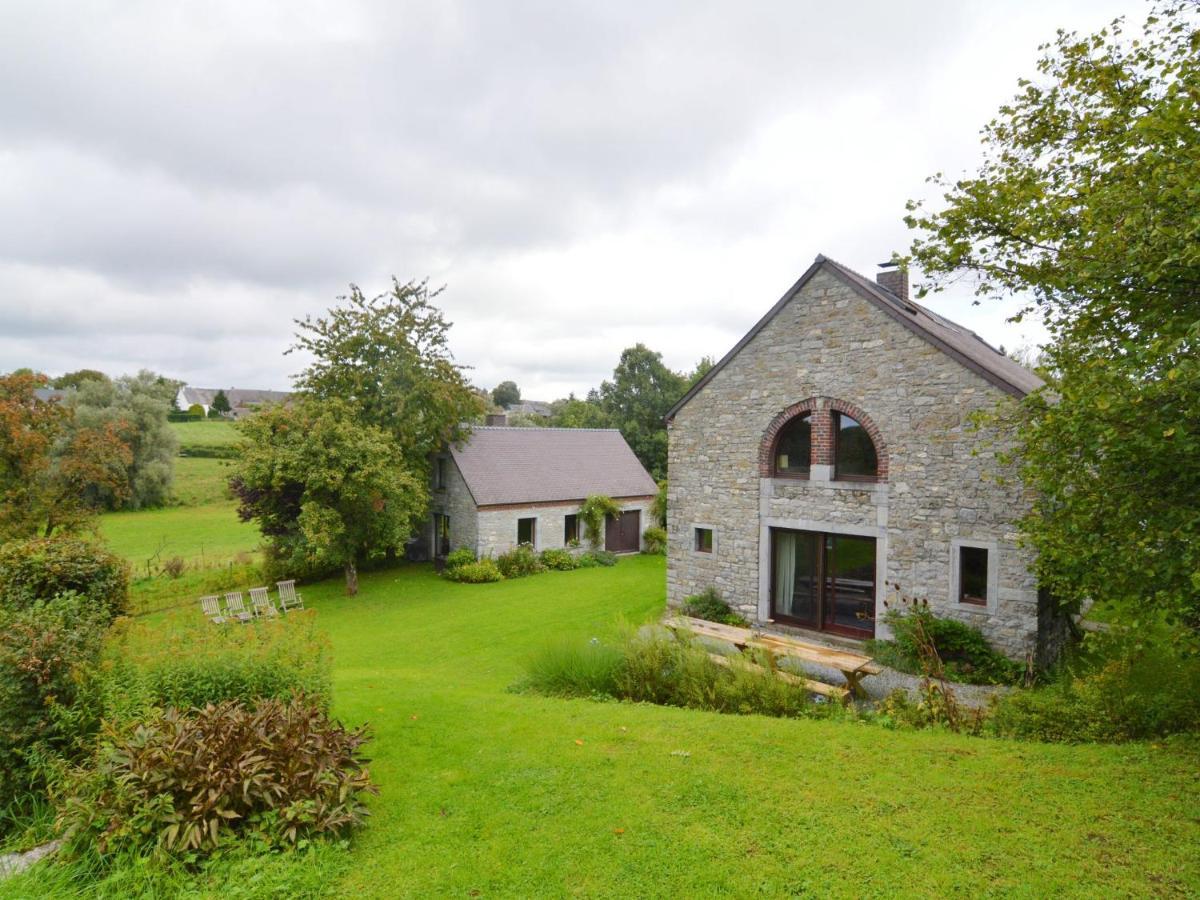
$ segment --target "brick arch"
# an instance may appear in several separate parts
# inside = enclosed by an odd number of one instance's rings
[[[760,443],[759,458],[759,473],[761,477],[771,477],[773,473],[773,464],[775,448],[780,431],[792,420],[805,413],[816,413],[821,398],[811,397],[792,405],[783,410],[774,417],[764,433]],[[814,427],[814,444],[816,440],[815,428]],[[815,415],[813,425],[817,425]]]
[[[775,449],[779,434],[788,423],[806,412],[812,414],[813,454],[815,464],[833,465],[832,412],[840,412],[852,417],[862,425],[873,442],[878,460],[877,481],[887,481],[889,469],[889,453],[880,431],[870,416],[857,405],[834,398],[824,397],[810,397],[786,408],[776,415],[763,433],[758,454],[759,473],[761,477],[772,477]]]

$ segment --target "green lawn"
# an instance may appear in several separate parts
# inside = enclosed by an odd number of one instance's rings
[[[180,443],[180,452],[185,455],[195,449],[202,451],[214,448],[231,448],[240,438],[232,422],[225,420],[204,420],[196,422],[172,422],[168,424],[176,434]]]
[[[240,553],[254,551],[262,540],[256,524],[239,522],[234,502],[191,507],[170,507],[159,509],[109,513],[101,516],[100,531],[114,552],[130,561],[138,574],[139,566],[143,571],[147,560],[157,556],[158,561],[178,556],[190,564],[211,566],[223,563]]]
[[[1200,889],[1200,753],[1192,742],[1114,746],[1037,745],[834,721],[790,721],[618,703],[554,699],[509,692],[529,652],[547,640],[608,634],[621,618],[635,623],[660,614],[663,603],[663,559],[635,556],[610,569],[581,570],[481,586],[450,584],[423,566],[367,574],[358,598],[346,598],[337,580],[303,588],[334,644],[336,713],[352,723],[373,723],[372,772],[382,791],[347,857],[266,863],[258,889],[245,865],[199,887],[203,896],[265,896],[289,883],[279,866],[295,866],[293,896],[322,890],[342,897],[541,896],[664,897],[721,896],[1194,896]]]
[[[175,464],[174,498],[180,505],[154,509],[105,513],[100,520],[100,532],[116,553],[130,560],[137,572],[144,573],[147,560],[155,557],[159,561],[177,556],[194,565],[215,565],[224,563],[240,553],[254,551],[262,540],[255,524],[238,521],[235,503],[226,488],[230,461],[214,458],[176,457]],[[224,423],[183,423],[185,427],[214,425],[228,428]]]
[[[185,506],[196,506],[232,502],[227,485],[230,472],[230,460],[213,458],[191,457],[177,457],[174,462],[175,466],[175,477],[173,487],[174,500],[179,504]]]

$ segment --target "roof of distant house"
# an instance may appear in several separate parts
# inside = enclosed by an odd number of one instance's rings
[[[596,494],[617,498],[648,496],[656,494],[657,486],[618,430],[612,429],[489,427],[474,426],[468,440],[460,447],[452,447],[451,452],[478,506],[520,503],[539,503],[582,500]]]
[[[870,279],[822,255],[818,255],[811,266],[771,309],[706,375],[697,382],[667,414],[668,421],[730,362],[796,295],[820,270],[828,271],[886,314],[989,382],[1010,395],[1021,397],[1043,386],[1042,379],[986,342],[972,331],[906,298],[899,297]]]
[[[223,389],[231,407],[269,403],[281,403],[287,401],[291,394],[283,391],[228,388],[199,388],[186,386],[181,389],[182,399],[180,405],[185,407],[194,404],[210,406],[217,392]]]
[[[44,402],[52,400],[63,400],[69,392],[63,389],[51,388],[42,388],[35,388],[33,393],[36,399]]]
[[[551,404],[543,401],[529,400],[524,400],[508,406],[506,412],[510,415],[522,414],[535,415],[548,418],[552,415],[552,411]]]

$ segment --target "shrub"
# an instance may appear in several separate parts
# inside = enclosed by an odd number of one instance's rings
[[[172,579],[177,579],[181,577],[185,569],[185,561],[180,557],[176,556],[170,558],[163,562],[162,569],[165,574]]]
[[[749,624],[746,619],[734,611],[724,599],[716,588],[711,586],[699,594],[685,598],[679,609],[680,613],[686,616],[724,624],[744,627]]]
[[[786,717],[812,716],[834,705],[814,706],[804,686],[778,678],[771,669],[772,661],[764,659],[758,669],[735,664],[727,667],[714,662],[705,647],[650,635],[633,635],[616,647],[604,645],[594,639],[586,644],[551,644],[529,660],[521,687],[552,695],[583,696],[608,696],[628,700],[733,713],[759,714]]]
[[[997,701],[990,724],[991,730],[1003,736],[1059,742],[1122,741],[1156,738],[1175,733],[1200,731],[1200,658],[1195,649],[1166,637],[1143,631],[1087,636],[1071,671],[1064,671],[1055,682],[1038,689],[1014,691]]]
[[[474,584],[497,582],[503,580],[504,576],[493,559],[486,558],[472,563],[468,563],[445,571],[445,576],[453,581]]]
[[[445,565],[446,570],[452,570],[464,565],[476,562],[476,555],[471,549],[464,547],[452,551],[446,556]]]
[[[667,533],[665,529],[660,527],[652,527],[646,529],[643,534],[644,548],[645,552],[649,554],[665,554],[667,547]]]
[[[617,557],[614,553],[607,551],[600,550],[598,551],[587,551],[579,555],[576,560],[578,567],[583,568],[588,568],[600,566],[605,567],[610,567],[616,565],[617,561]]]
[[[540,553],[540,562],[544,568],[552,570],[568,571],[579,567],[574,555],[565,549],[557,548],[550,548]]]
[[[186,713],[171,709],[155,713],[143,722],[105,729],[96,767],[76,771],[60,821],[75,852],[96,848],[100,853],[152,850],[159,854],[204,855],[237,841],[265,848],[289,846],[310,835],[338,834],[362,822],[367,813],[362,795],[375,792],[361,749],[368,739],[364,729],[348,730],[328,717],[321,705],[298,696],[287,703],[265,699],[251,707],[239,702],[227,702]]]
[[[892,640],[870,640],[867,646],[868,652],[880,663],[910,674],[921,674],[919,628],[931,639],[943,664],[945,676],[948,680],[974,684],[1013,684],[1020,681],[1026,669],[1023,665],[1009,659],[993,649],[978,629],[956,620],[935,616],[927,603],[918,601],[899,609],[888,609],[883,619],[893,632]]]
[[[301,611],[243,626],[214,626],[187,609],[188,623],[167,631],[161,623],[127,620],[117,623],[106,646],[99,669],[105,717],[117,721],[135,720],[154,708],[191,708],[233,700],[249,702],[263,698],[287,699],[303,693],[312,703],[328,706],[331,693],[330,658],[327,638],[316,629],[315,611]]]
[[[48,600],[65,593],[76,593],[104,610],[109,620],[128,612],[129,592],[129,570],[125,561],[96,544],[72,536],[55,536],[22,541],[13,541],[0,546],[0,604],[12,607],[26,607],[39,600]]]
[[[522,543],[499,555],[496,559],[495,563],[502,575],[506,578],[515,578],[539,573],[545,571],[545,567],[541,563],[532,545],[528,543]]]
[[[44,761],[77,756],[98,726],[99,705],[95,700],[91,670],[100,652],[107,612],[88,598],[68,593],[49,600],[38,600],[23,608],[0,607],[0,806],[9,808],[34,799],[45,783]]]

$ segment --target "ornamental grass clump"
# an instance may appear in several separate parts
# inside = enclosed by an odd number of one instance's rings
[[[772,659],[745,660],[754,666],[739,664],[740,657],[731,657],[731,665],[723,666],[713,660],[706,646],[649,633],[629,635],[615,645],[594,640],[577,643],[559,643],[546,646],[528,660],[521,688],[554,696],[603,697],[731,713],[758,714],[781,717],[803,717],[829,713],[830,704],[813,704],[805,687],[777,676]]]
[[[369,740],[365,729],[349,730],[329,717],[322,705],[299,695],[286,702],[268,698],[251,705],[232,700],[183,713],[173,708],[156,712],[140,722],[105,726],[95,766],[77,769],[67,787],[59,824],[75,854],[96,853],[103,857],[124,852],[143,852],[195,860],[228,845],[249,845],[264,849],[292,846],[311,836],[339,835],[362,823],[368,813],[363,797],[379,790],[372,784],[361,747]]]

